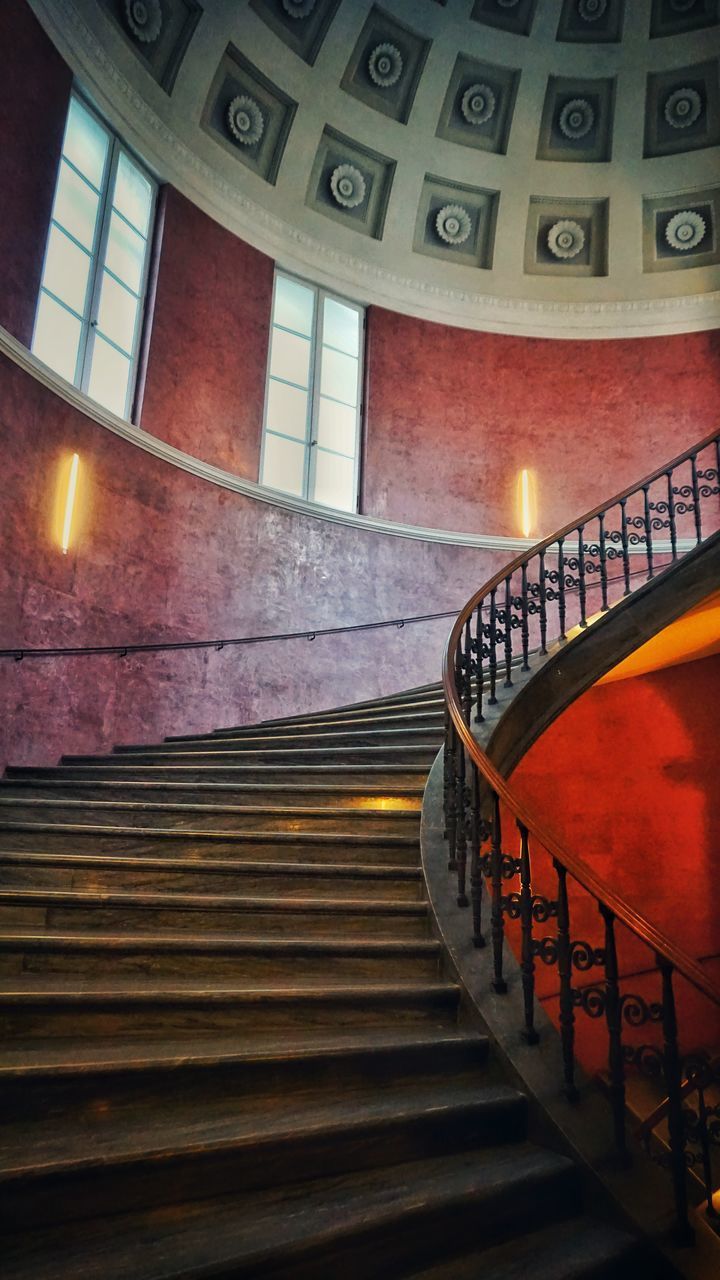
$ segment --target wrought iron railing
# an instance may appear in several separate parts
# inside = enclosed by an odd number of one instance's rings
[[[684,1013],[697,1000],[706,1005],[705,1031],[720,1044],[720,990],[703,967],[601,879],[589,861],[562,846],[526,807],[480,745],[472,729],[499,700],[500,689],[511,689],[515,676],[545,662],[550,638],[561,647],[640,583],[653,579],[720,528],[720,433],[715,432],[635,485],[543,541],[499,572],[472,597],[455,621],[446,650],[443,680],[447,706],[444,763],[444,805],[450,869],[457,873],[459,906],[470,906],[474,945],[485,946],[488,906],[494,991],[507,992],[504,956],[506,933],[514,936],[519,954],[524,1012],[523,1036],[529,1044],[537,1044],[536,1013],[538,976],[552,970],[562,1051],[562,1085],[568,1099],[577,1100],[575,1045],[582,1015],[603,1026],[615,1146],[621,1163],[630,1160],[627,1130],[626,1076],[636,1070],[659,1078],[665,1099],[654,1123],[650,1116],[642,1135],[647,1144],[659,1124],[665,1127],[664,1159],[672,1176],[678,1237],[692,1239],[686,1167],[694,1163],[693,1144],[701,1151],[708,1211],[714,1214],[712,1161],[707,1154],[720,1137],[716,1111],[707,1105],[706,1090],[689,1120],[684,1100],[691,1092],[698,1098],[697,1049]],[[586,938],[576,938],[572,923],[580,918]],[[518,832],[514,848],[506,836],[509,825]],[[636,975],[631,990],[623,975],[629,971]]]

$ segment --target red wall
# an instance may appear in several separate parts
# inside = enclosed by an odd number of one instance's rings
[[[537,475],[540,538],[633,482],[716,427],[720,380],[720,332],[642,339],[557,341],[473,332],[427,322],[373,307],[368,320],[368,425],[363,509],[377,516],[453,530],[517,535],[520,531],[515,514],[515,485],[520,468],[533,468]]]
[[[164,225],[141,425],[147,431],[200,458],[254,481],[258,476],[274,266],[272,260],[250,247],[205,215],[171,187],[167,188]]]
[[[250,635],[386,619],[461,607],[471,584],[499,568],[502,555],[381,535],[287,512],[207,483],[128,444],[71,408],[6,359],[0,357],[0,435],[3,440],[3,501],[0,505],[0,599],[3,613],[0,646],[84,645]],[[439,679],[442,648],[451,624],[450,620],[371,633],[166,656],[0,661],[0,761],[54,761],[61,753],[105,749],[117,741],[155,741],[162,735],[317,709]],[[80,500],[86,511],[78,523],[78,542],[64,557],[50,535],[59,463],[74,449],[81,455]]]
[[[24,0],[4,0],[0,6],[0,126],[2,133],[0,160],[0,324],[28,346],[31,340],[34,318],[72,76],[42,30]]]
[[[514,790],[565,847],[586,860],[632,906],[720,980],[720,918],[717,889],[717,857],[720,846],[720,813],[717,802],[720,750],[717,719],[720,702],[720,654],[704,659],[592,688],[563,713],[532,747],[511,776]],[[626,978],[623,988],[657,999],[658,980],[650,975],[652,954],[618,927],[621,960]],[[683,1001],[686,1034],[698,1044],[720,1042],[720,1017],[701,996],[687,997]],[[601,944],[603,935],[597,911],[587,895],[575,892],[571,896],[572,936]],[[607,1051],[604,1035],[593,1035],[586,1019],[579,1015],[580,1052],[590,1044],[590,1066],[603,1065],[591,1055]],[[554,878],[542,856],[534,858],[534,889],[554,895]],[[538,975],[550,1015],[557,1016],[555,969]],[[586,977],[575,973],[576,985],[600,980],[597,969]],[[646,1039],[652,1034],[646,1026],[637,1034]]]

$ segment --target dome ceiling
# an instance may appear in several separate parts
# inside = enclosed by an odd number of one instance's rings
[[[30,0],[53,40],[102,108],[161,174],[229,227],[286,266],[361,299],[459,324],[515,332],[570,336],[679,331],[720,324],[720,0],[383,0],[44,0]]]

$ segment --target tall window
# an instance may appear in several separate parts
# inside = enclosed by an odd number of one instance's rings
[[[43,361],[106,408],[127,417],[131,408],[148,266],[149,248],[156,192],[152,179],[83,100],[73,95],[69,109],[51,219],[31,350]]]
[[[270,352],[266,398],[261,481],[266,486],[348,512],[357,510],[362,361],[364,309],[294,278],[278,273],[275,278]]]

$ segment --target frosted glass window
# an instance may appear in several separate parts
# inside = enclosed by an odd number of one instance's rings
[[[351,511],[355,509],[355,474],[354,459],[318,449],[317,454],[313,500],[331,507]]]
[[[321,393],[353,407],[357,402],[358,380],[358,360],[327,347],[323,347],[321,369]]]
[[[272,344],[270,368],[271,375],[305,388],[309,386],[311,341],[276,328],[272,332]]]
[[[61,162],[59,179],[53,211],[53,220],[88,250],[92,250],[94,242],[100,201],[97,193],[84,179],[65,163]]]
[[[324,302],[324,313],[323,342],[352,356],[357,356],[359,348],[359,334],[360,314],[356,308],[348,306],[332,298],[326,298]]]
[[[268,387],[266,422],[267,429],[305,440],[307,435],[308,398],[307,392],[284,383],[278,382],[271,378]]]
[[[263,484],[275,489],[301,497],[304,493],[306,449],[304,445],[267,432],[265,440],[263,467]]]
[[[122,416],[124,411],[131,368],[131,361],[97,334],[93,346],[93,354],[88,389],[88,394],[99,403],[108,409]]]
[[[90,255],[74,243],[59,227],[51,225],[48,243],[43,282],[44,288],[81,316],[85,307],[89,274],[92,260]]]
[[[315,309],[315,290],[287,277],[277,275],[275,289],[273,323],[309,337],[313,334]]]
[[[325,398],[321,396],[319,403],[317,434],[318,445],[352,457],[356,450],[357,418],[356,409]]]
[[[119,157],[113,200],[113,205],[138,231],[142,236],[146,236],[152,211],[153,187],[147,177],[131,162],[126,154],[122,153]]]
[[[75,380],[82,326],[80,320],[59,304],[47,294],[42,294],[37,313],[33,349],[37,357],[71,383]]]
[[[343,510],[356,511],[357,501],[362,373],[363,309],[354,303],[344,301],[315,286],[277,272],[275,277],[260,482],[276,489]]]
[[[32,345],[36,355],[108,408],[124,417],[128,412],[135,380],[136,355],[148,266],[148,254],[156,190],[152,179],[80,97],[71,97],[50,225]]]
[[[88,109],[75,98],[71,98],[63,146],[63,155],[99,191],[102,185],[111,139],[110,133]]]

